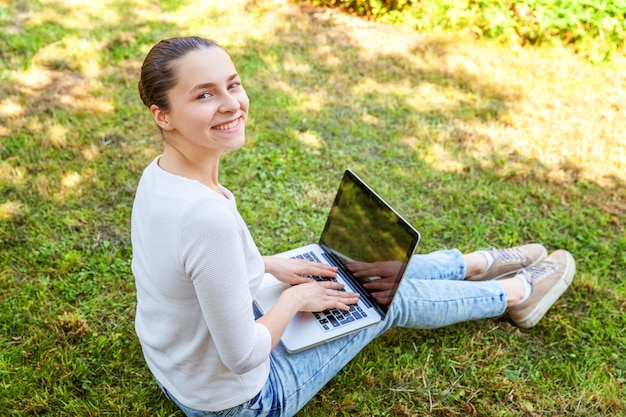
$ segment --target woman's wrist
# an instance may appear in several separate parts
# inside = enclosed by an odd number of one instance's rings
[[[276,260],[271,256],[262,256],[266,273],[270,273],[275,272],[274,261]]]
[[[300,295],[295,287],[290,287],[283,291],[279,298],[280,302],[283,303],[288,312],[295,315],[295,313],[300,312],[303,302]]]

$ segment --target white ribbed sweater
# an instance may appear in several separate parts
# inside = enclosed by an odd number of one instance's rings
[[[210,411],[225,409],[244,402],[258,393],[268,377],[271,340],[269,330],[254,321],[252,296],[260,284],[264,273],[263,260],[243,220],[237,210],[233,195],[222,186],[223,196],[197,181],[169,173],[158,167],[158,157],[145,169],[138,186],[132,213],[131,229],[133,253],[132,267],[137,291],[137,305],[135,326],[147,364],[158,381],[187,407]]]

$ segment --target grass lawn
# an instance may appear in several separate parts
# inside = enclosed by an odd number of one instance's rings
[[[270,254],[317,239],[344,168],[352,168],[423,233],[419,253],[455,246],[462,250],[540,242],[550,249],[567,248],[576,258],[578,271],[572,287],[534,329],[522,332],[505,317],[426,331],[394,329],[370,345],[299,413],[302,417],[353,416],[601,416],[626,414],[626,72],[626,57],[617,55],[611,63],[596,66],[565,48],[514,48],[476,40],[466,33],[424,33],[374,23],[281,0],[231,1],[172,0],[168,1],[0,0],[0,347],[0,414],[11,416],[183,416],[159,392],[144,363],[133,327],[135,298],[132,274],[129,219],[135,188],[142,170],[161,150],[156,130],[136,91],[139,67],[149,48],[161,38],[195,33],[216,39],[232,52],[252,103],[247,145],[223,160],[220,181],[233,192],[262,253]]]

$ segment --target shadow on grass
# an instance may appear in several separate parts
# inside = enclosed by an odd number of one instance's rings
[[[473,120],[506,125],[508,114],[525,93],[460,70],[437,69],[446,58],[446,50],[459,46],[417,35],[410,39],[412,62],[400,54],[368,51],[367,57],[354,60],[340,57],[358,57],[364,54],[362,47],[339,28],[311,17],[303,25],[301,16],[276,33],[276,42],[253,41],[233,53],[246,81],[252,101],[252,144],[228,160],[235,173],[229,180],[236,183],[243,168],[238,167],[240,159],[249,171],[240,178],[243,192],[252,187],[248,197],[261,189],[253,205],[261,204],[276,187],[286,182],[305,195],[299,184],[322,188],[325,195],[331,198],[341,172],[347,167],[355,168],[418,225],[438,232],[456,225],[487,220],[492,227],[482,239],[502,242],[507,244],[537,239],[554,248],[568,248],[583,261],[592,257],[609,260],[607,272],[616,274],[626,266],[621,252],[625,240],[620,236],[625,220],[626,197],[623,193],[624,181],[616,177],[609,178],[610,185],[602,186],[586,179],[576,163],[564,156],[560,167],[548,166],[535,157],[506,148],[478,154],[471,148],[476,142],[491,143],[492,138],[465,129],[457,120]],[[449,90],[461,99],[447,101],[444,109],[433,105],[418,112],[403,91],[377,91],[391,80],[400,80],[413,91],[426,84]],[[428,158],[428,149],[436,144],[446,149],[462,168],[461,172],[442,170]],[[286,161],[281,168],[258,175],[266,164],[253,165],[252,154]],[[270,209],[269,214],[256,223],[272,234],[277,212]],[[287,71],[270,63],[292,63],[295,55],[307,71]],[[461,230],[456,234],[440,236],[445,245],[466,244]],[[322,146],[311,146],[301,139],[304,133],[317,139]],[[289,207],[294,194],[286,194],[279,208]],[[555,179],[551,174],[556,170],[563,171],[562,179]],[[373,86],[373,91],[359,89],[359,85]],[[272,197],[280,199],[284,194],[273,192]],[[326,215],[321,206],[320,221]],[[315,78],[313,84],[302,78]],[[251,217],[263,215],[248,213]]]
[[[394,415],[402,415],[428,399],[428,392],[403,385],[427,372],[444,369],[447,381],[454,381],[468,393],[464,398],[438,385],[442,409],[470,411],[473,394],[498,404],[502,391],[491,394],[481,385],[494,375],[471,369],[470,362],[486,363],[512,348],[522,355],[521,366],[530,367],[535,357],[524,357],[526,346],[539,349],[565,370],[553,377],[563,381],[573,403],[576,393],[570,356],[593,346],[610,346],[590,354],[593,366],[604,359],[604,379],[618,381],[615,391],[623,388],[623,363],[612,354],[624,350],[623,321],[614,314],[624,308],[626,194],[621,177],[605,187],[583,178],[578,165],[564,157],[559,181],[550,175],[555,168],[517,150],[497,148],[477,155],[473,146],[493,139],[469,130],[457,121],[504,124],[524,92],[445,65],[450,51],[459,47],[455,42],[432,36],[407,35],[410,54],[400,54],[396,44],[373,52],[344,27],[309,10],[287,8],[281,26],[270,36],[252,38],[231,50],[252,101],[248,146],[223,161],[223,182],[237,194],[239,206],[264,254],[317,239],[342,171],[351,166],[424,233],[420,252],[454,246],[467,250],[492,244],[507,245],[534,240],[572,251],[580,266],[577,280],[538,331],[520,333],[504,319],[465,324],[434,331],[393,331],[374,343],[302,413],[314,416],[316,408],[338,411],[337,402],[347,409],[359,398],[345,398],[344,380],[362,378],[378,395],[364,402],[383,402],[389,397],[389,380],[400,385],[393,394],[400,400]],[[21,12],[48,13],[50,17],[31,27],[25,40],[23,28],[5,29],[1,57],[14,72],[37,67],[41,74],[2,85],[3,104],[16,104],[16,113],[0,115],[3,128],[0,150],[2,205],[1,335],[6,345],[2,373],[25,383],[11,386],[12,400],[3,408],[44,413],[72,401],[82,402],[85,415],[94,408],[141,413],[173,413],[175,409],[158,394],[143,364],[132,326],[134,297],[130,268],[129,216],[139,172],[158,151],[151,121],[136,94],[138,68],[148,48],[162,38],[181,35],[186,28],[161,16],[185,6],[187,2],[170,2],[166,8],[120,1],[111,4],[116,20],[93,14],[65,22],[76,11],[61,2],[23,2]],[[441,147],[460,169],[445,169],[437,164],[432,148]],[[396,358],[406,359],[406,374],[385,376],[377,383],[371,372],[397,373]],[[434,355],[420,346],[428,346],[455,366],[426,361]],[[76,53],[77,38],[87,40],[96,50]],[[256,14],[263,7],[251,1],[247,10]],[[217,14],[206,18],[214,23],[227,16]],[[548,385],[548,396],[564,387]],[[602,324],[605,317],[616,319],[612,327]],[[363,29],[361,36],[376,36],[376,31]],[[461,351],[469,339],[475,350]],[[502,367],[510,366],[511,357],[504,355]],[[219,31],[205,34],[219,40]],[[45,358],[53,351],[54,363]],[[451,357],[456,350],[466,356]],[[3,70],[2,81],[11,77]]]

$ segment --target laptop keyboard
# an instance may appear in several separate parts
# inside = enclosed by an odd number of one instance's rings
[[[367,314],[358,304],[350,305],[350,311],[345,311],[335,308],[313,313],[324,330],[328,331],[361,319],[367,317]],[[303,259],[315,262],[321,263],[321,262],[314,252],[307,252],[296,256],[292,258],[297,259]],[[332,281],[336,282],[336,279],[327,277],[309,275],[308,277],[315,279],[317,281]]]

